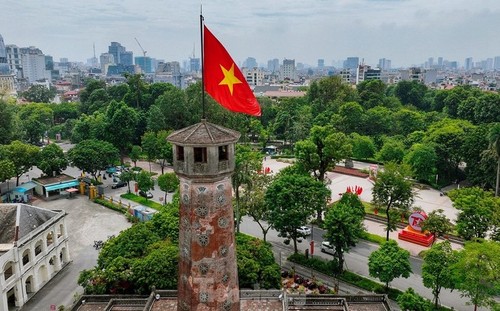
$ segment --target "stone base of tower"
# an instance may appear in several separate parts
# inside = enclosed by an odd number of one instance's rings
[[[239,311],[240,307],[236,255],[235,249],[234,224],[231,181],[229,177],[211,181],[206,179],[202,182],[180,177],[180,215],[179,248],[180,252],[178,288],[178,300],[177,311],[206,311],[210,310],[225,311]]]

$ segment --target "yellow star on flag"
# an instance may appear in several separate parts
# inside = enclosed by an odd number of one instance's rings
[[[224,75],[224,79],[218,84],[220,85],[227,85],[230,91],[230,94],[233,95],[233,85],[242,83],[234,74],[234,62],[229,70],[228,70],[221,65],[220,66],[222,71]]]

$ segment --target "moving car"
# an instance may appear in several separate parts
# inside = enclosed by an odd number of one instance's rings
[[[328,241],[323,241],[321,244],[321,252],[326,253],[333,255],[335,253],[333,248]]]
[[[297,232],[305,236],[307,236],[311,234],[311,229],[309,227],[305,226],[300,226],[302,227],[297,228]]]
[[[127,183],[124,181],[119,180],[112,185],[112,189],[114,189],[122,187],[127,186]]]
[[[153,194],[152,193],[148,191],[149,192],[145,192],[141,190],[140,189],[139,194],[140,196],[144,197],[150,199],[148,198],[153,198]]]

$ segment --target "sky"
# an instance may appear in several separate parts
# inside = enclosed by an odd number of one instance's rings
[[[369,65],[376,66],[380,58],[390,59],[393,67],[419,65],[432,56],[436,62],[438,57],[463,64],[466,57],[473,57],[474,62],[500,56],[500,0],[264,0],[207,0],[202,2],[189,0],[47,0],[2,0],[0,11],[0,32],[6,44],[15,44],[20,47],[35,46],[58,61],[61,57],[83,62],[92,57],[94,43],[97,57],[108,50],[109,43],[116,40],[137,56],[143,55],[135,37],[149,56],[167,61],[177,61],[181,63],[193,55],[200,57],[200,35],[199,14],[202,5],[205,24],[226,48],[236,62],[241,64],[247,57],[255,57],[259,64],[266,64],[269,59],[294,59],[298,63],[316,66],[318,59],[325,59],[325,65],[331,65],[348,57],[357,56]]]

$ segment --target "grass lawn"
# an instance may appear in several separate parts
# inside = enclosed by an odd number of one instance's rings
[[[148,207],[152,208],[156,210],[162,210],[164,207],[164,205],[143,197],[141,196],[136,195],[132,193],[126,193],[121,195],[121,197],[135,202]]]

